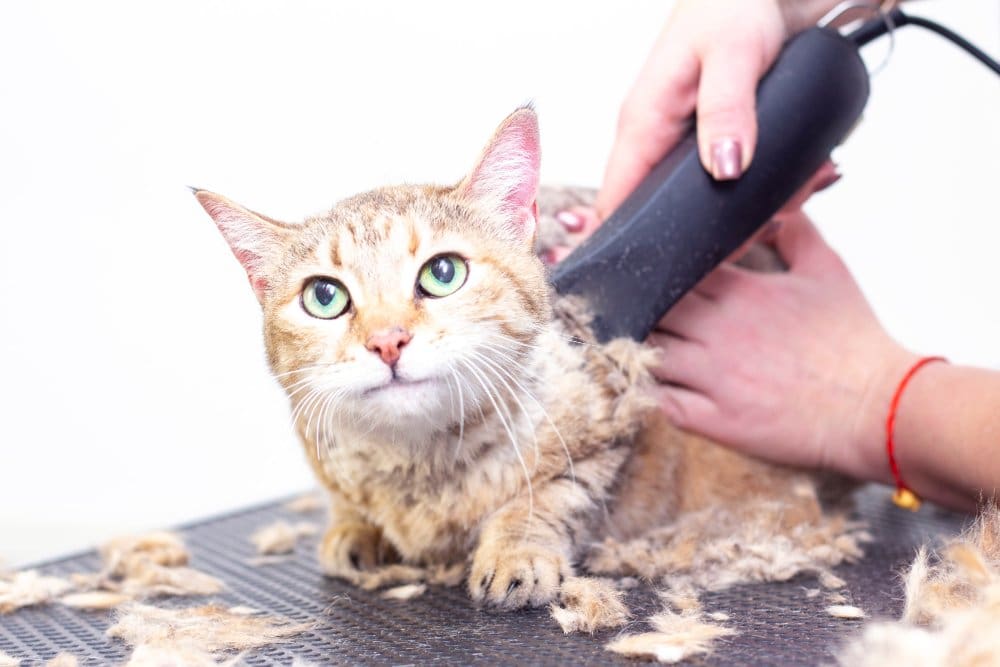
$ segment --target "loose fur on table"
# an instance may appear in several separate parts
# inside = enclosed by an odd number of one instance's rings
[[[1000,664],[1000,569],[1000,513],[993,502],[983,508],[974,524],[959,538],[950,541],[933,555],[922,547],[904,577],[905,606],[901,621],[869,625],[860,639],[845,648],[839,659],[843,666],[878,667],[971,667]]]
[[[314,535],[319,531],[315,524],[308,522],[301,522],[294,524],[284,520],[279,520],[260,528],[251,535],[250,539],[256,547],[259,554],[266,555],[285,554],[293,552],[300,538]]]
[[[676,663],[693,656],[711,653],[715,640],[737,634],[734,629],[708,622],[701,612],[678,612],[665,610],[649,618],[647,621],[655,631],[635,634],[626,634],[606,644],[606,650],[631,657],[651,657],[662,663]]]
[[[23,607],[47,603],[51,601],[72,588],[74,584],[62,578],[42,575],[36,569],[6,574],[0,574],[0,614],[6,614]]]
[[[223,653],[239,652],[272,644],[309,630],[313,626],[264,616],[234,614],[225,608],[213,605],[174,609],[167,609],[136,603],[121,608],[116,623],[105,633],[110,637],[121,639],[136,649],[128,664],[134,667],[149,665],[175,664],[180,665],[217,664]]]
[[[592,633],[603,629],[618,628],[626,624],[631,618],[631,614],[624,601],[625,593],[617,587],[612,580],[592,577],[572,577],[565,580],[560,590],[560,602],[550,605],[550,613],[565,633],[581,632]]]
[[[75,573],[66,578],[41,575],[37,570],[0,574],[0,614],[9,613],[21,607],[57,601],[73,608],[98,610],[112,608],[131,600],[160,596],[211,595],[223,590],[223,583],[216,578],[187,566],[189,555],[182,539],[174,533],[160,531],[138,536],[126,536],[113,539],[98,548],[104,564],[100,572],[92,573]]]

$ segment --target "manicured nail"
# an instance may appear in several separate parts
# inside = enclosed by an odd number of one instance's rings
[[[584,221],[582,217],[577,214],[567,210],[564,210],[557,213],[555,217],[564,227],[568,232],[577,233],[583,230],[584,226]]]
[[[736,180],[742,175],[742,147],[739,141],[729,138],[715,140],[711,145],[711,169],[713,177],[717,180]]]

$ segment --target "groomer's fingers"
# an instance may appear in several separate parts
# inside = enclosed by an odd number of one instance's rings
[[[746,270],[727,262],[717,267],[697,284],[694,288],[694,292],[700,296],[710,300],[717,300],[734,291],[748,285],[755,280],[757,273]]]
[[[700,392],[685,387],[670,385],[656,385],[652,391],[660,407],[670,422],[679,428],[704,433],[707,426],[711,425],[719,416],[718,408],[710,398]]]
[[[560,262],[567,256],[595,230],[601,224],[594,207],[578,205],[560,211],[554,216],[567,232],[567,244],[553,247],[549,251],[545,262],[550,265]]]
[[[751,35],[716,45],[704,54],[697,102],[697,118],[699,153],[703,165],[716,180],[733,180],[739,178],[750,164],[757,140],[756,103],[756,85],[771,62],[764,59],[763,47]]]
[[[704,345],[668,334],[655,332],[649,336],[648,342],[660,350],[659,362],[652,370],[653,375],[659,382],[683,386],[696,391],[705,392],[712,379],[716,379],[711,369],[712,360],[708,351]]]
[[[831,268],[842,266],[842,262],[834,250],[829,247],[818,230],[804,213],[791,215],[783,220],[774,237],[773,242],[778,252],[792,271],[807,274],[827,273]]]
[[[716,307],[713,301],[695,291],[690,291],[675,304],[659,322],[657,326],[658,331],[675,335],[690,340],[699,340],[699,333],[704,333],[706,326],[710,326],[710,320]]]
[[[828,188],[841,179],[841,175],[836,165],[829,158],[821,166],[778,212],[775,217],[780,218],[784,215],[798,211],[812,195]]]
[[[596,200],[596,207],[601,220],[606,219],[635,188],[642,179],[680,139],[690,127],[690,117],[695,107],[699,74],[699,61],[689,46],[678,42],[665,42],[665,28],[620,110],[616,135],[605,171],[604,179]]]

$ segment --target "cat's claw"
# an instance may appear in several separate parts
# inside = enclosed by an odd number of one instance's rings
[[[505,611],[527,607],[537,607],[545,605],[557,598],[561,580],[571,574],[568,561],[558,552],[533,546],[511,546],[503,548],[491,547],[480,547],[475,555],[469,580],[469,592],[475,602]]]
[[[391,547],[385,542],[379,529],[369,524],[356,522],[334,524],[326,531],[319,547],[319,562],[325,574],[350,580],[356,579],[357,572],[361,570],[371,570],[394,559]]]

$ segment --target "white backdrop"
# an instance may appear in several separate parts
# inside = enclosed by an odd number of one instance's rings
[[[0,410],[0,557],[17,564],[86,546],[116,533],[188,520],[311,486],[310,474],[287,426],[286,402],[264,367],[258,308],[239,266],[184,185],[209,187],[275,217],[295,219],[356,191],[392,181],[452,181],[463,173],[498,121],[523,100],[535,99],[542,121],[545,181],[598,184],[613,132],[618,105],[667,13],[670,2],[358,2],[65,2],[6,3],[0,13]],[[1000,310],[994,293],[1000,274],[995,258],[1000,235],[997,199],[1000,152],[1000,82],[953,47],[912,27],[900,34],[889,67],[876,77],[865,122],[837,155],[846,178],[809,207],[848,262],[890,330],[915,350],[946,354],[956,360],[1000,367]],[[998,56],[1000,52],[1000,4],[995,0],[925,0],[910,9],[945,22]]]

